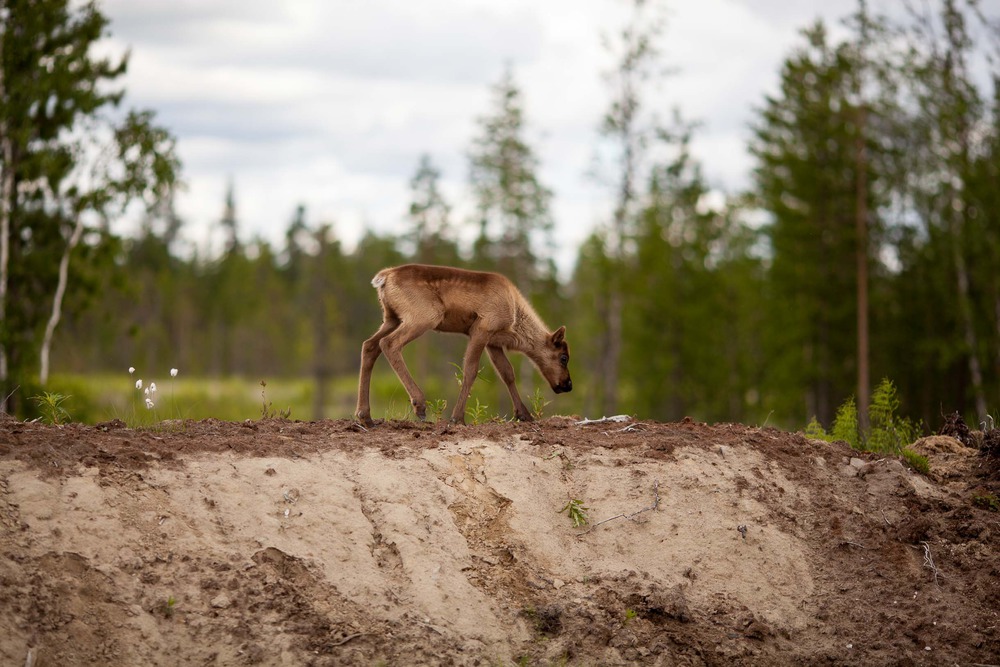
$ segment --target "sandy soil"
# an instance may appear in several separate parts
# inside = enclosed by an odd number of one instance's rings
[[[932,474],[922,477],[895,460],[861,456],[842,443],[828,444],[772,429],[684,422],[576,425],[568,418],[553,418],[534,424],[497,423],[450,429],[409,422],[382,423],[367,432],[348,421],[166,422],[153,429],[131,430],[116,422],[90,427],[0,422],[0,665],[53,665],[623,665],[960,665],[1000,663],[1000,515],[982,500],[1000,491],[1000,476],[978,450],[941,436],[915,445],[931,458]],[[590,524],[575,528],[563,507],[573,498],[586,506]]]

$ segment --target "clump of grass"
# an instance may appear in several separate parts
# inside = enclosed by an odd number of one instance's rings
[[[274,409],[272,403],[266,399],[266,380],[260,379],[262,407],[261,408],[261,419],[272,419],[276,418],[287,419],[291,416],[291,410],[290,406],[280,410]]]
[[[131,392],[132,398],[131,405],[132,403],[131,413],[126,416],[125,422],[131,428],[135,428],[144,423],[154,423],[158,421],[156,413],[156,403],[158,399],[158,389],[155,382],[144,384],[143,378],[138,378],[134,383],[134,392]],[[137,409],[137,400],[141,400],[146,409],[147,413],[151,415],[150,419],[140,417],[141,410]],[[128,369],[130,376],[135,376],[136,370],[133,366]]]
[[[587,514],[588,508],[583,505],[583,501],[579,499],[573,499],[571,498],[563,508],[558,513],[566,512],[568,515],[574,527],[578,528],[584,526],[589,522],[589,518]]]
[[[60,425],[72,420],[69,413],[63,406],[63,403],[71,397],[59,393],[51,392],[43,392],[42,394],[31,397],[31,399],[37,406],[41,414],[41,418],[44,423],[51,425]]]
[[[925,475],[929,474],[930,469],[929,465],[929,461],[927,457],[916,452],[910,449],[904,449],[901,453],[902,458],[915,470],[920,473]]]

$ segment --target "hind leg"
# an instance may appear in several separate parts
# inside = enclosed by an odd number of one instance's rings
[[[381,339],[379,344],[388,361],[407,392],[417,417],[422,421],[426,418],[426,397],[414,380],[407,367],[402,354],[402,348],[407,344],[435,327],[439,320],[428,318],[421,320],[403,321],[399,327]]]
[[[362,347],[357,406],[355,415],[357,420],[368,426],[374,425],[370,415],[370,385],[371,375],[374,365],[382,351],[380,344],[383,339],[397,329],[400,324],[399,320],[394,318],[388,318],[374,335],[363,343]]]

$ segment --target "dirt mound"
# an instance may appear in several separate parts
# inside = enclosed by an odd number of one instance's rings
[[[896,460],[862,456],[845,447],[771,429],[690,423],[577,424],[556,417],[536,424],[494,423],[443,431],[432,425],[393,421],[365,430],[348,421],[168,422],[155,429],[132,430],[119,423],[58,427],[0,421],[0,664],[23,664],[30,653],[40,665],[130,665],[615,664],[711,665],[996,663],[1000,650],[1000,515],[989,506],[976,450],[924,443],[933,474],[921,477]],[[576,528],[563,508],[571,501],[590,521]]]

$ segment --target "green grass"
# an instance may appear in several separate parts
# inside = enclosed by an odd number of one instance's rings
[[[142,392],[135,389],[135,381],[140,375],[138,370],[134,379],[125,372],[121,374],[61,375],[52,377],[51,388],[72,396],[63,405],[73,421],[92,424],[118,418],[128,423],[141,425],[167,419],[195,419],[214,418],[236,421],[260,418],[262,409],[260,378],[217,378],[180,376],[176,378],[143,377],[144,386],[155,380],[158,390],[154,409],[147,410]],[[291,418],[310,419],[312,414],[313,383],[306,379],[267,378],[266,397],[276,411],[291,407]],[[332,386],[328,393],[332,397],[336,391]]]
[[[166,371],[161,378],[138,371],[132,377],[125,371],[119,374],[62,374],[53,376],[46,391],[69,397],[60,405],[68,414],[66,421],[93,424],[117,418],[132,426],[141,426],[168,419],[199,419],[211,418],[232,421],[261,418],[263,403],[267,402],[273,415],[290,408],[290,419],[314,420],[315,381],[311,378],[253,377],[196,377],[185,375],[183,370],[177,378],[170,378]],[[371,390],[372,416],[381,419],[415,419],[407,394],[391,369],[373,374]],[[357,374],[351,373],[331,379],[327,386],[322,418],[350,418],[354,413],[357,395]],[[451,375],[447,372],[420,382],[430,404],[451,406],[457,398],[459,389]],[[477,381],[468,403],[469,407],[489,405],[488,414],[480,415],[482,422],[510,411],[509,400],[503,394],[502,413],[493,409],[500,397],[496,383]],[[144,392],[135,389],[135,381],[141,378],[145,387],[155,381],[158,389],[154,410],[146,410]],[[446,407],[440,416],[450,417],[450,408]],[[266,381],[262,398],[261,378]],[[428,418],[434,417],[434,410],[428,410]],[[38,407],[32,404],[31,409],[37,413]]]

